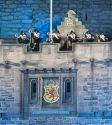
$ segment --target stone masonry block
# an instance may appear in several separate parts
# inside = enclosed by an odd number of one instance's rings
[[[109,118],[112,117],[112,112],[104,112],[103,114],[105,118]]]
[[[103,117],[103,112],[95,112],[95,117]]]

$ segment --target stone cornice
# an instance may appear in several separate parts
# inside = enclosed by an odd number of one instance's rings
[[[40,69],[20,69],[21,72],[25,74],[47,74],[60,73],[77,73],[78,69],[66,68],[54,68],[46,69],[48,68],[44,68]]]

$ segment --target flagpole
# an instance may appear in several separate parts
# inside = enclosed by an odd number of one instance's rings
[[[50,0],[50,34],[51,44],[52,42],[52,0]]]

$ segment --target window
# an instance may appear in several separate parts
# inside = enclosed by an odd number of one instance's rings
[[[63,102],[66,103],[73,101],[72,100],[72,83],[71,79],[67,78],[68,79],[64,79],[64,87],[63,85],[64,89]]]
[[[2,118],[2,113],[0,113],[0,118]]]
[[[36,83],[37,84],[36,80],[32,80],[31,83],[31,99],[35,99],[36,97],[36,87],[37,89],[36,85],[37,87]]]
[[[71,81],[70,80],[66,80],[65,83],[65,100],[66,100],[70,99],[71,95]]]
[[[2,118],[6,117],[6,113],[0,113],[0,118]]]
[[[32,103],[37,103],[38,93],[37,89],[38,91],[38,79],[30,79],[30,83],[29,88],[30,92],[29,90],[29,102]]]

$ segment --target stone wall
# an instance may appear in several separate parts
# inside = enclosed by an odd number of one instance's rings
[[[30,125],[102,125],[100,124],[105,125],[110,125],[112,124],[112,120],[111,119],[107,119],[95,118],[96,119],[90,118],[83,118],[69,117],[65,117],[59,116],[61,117],[56,117],[50,116],[52,117],[48,117],[42,116],[44,117],[38,117],[32,118],[32,117],[26,120],[19,120],[18,118],[14,118],[10,120],[6,120],[0,121],[0,124],[3,125],[27,125],[25,124]]]
[[[21,30],[24,30],[27,34],[29,37],[29,32],[28,34],[29,29],[31,29],[38,28],[40,31],[44,39],[43,38],[43,42],[47,36],[46,34],[49,30],[49,16],[50,0],[24,0],[20,1],[22,0],[1,0],[0,3],[0,36],[3,37],[9,36],[14,37],[15,34],[19,34]],[[105,0],[80,0],[76,1],[70,0],[57,0],[53,1],[53,30],[63,21],[66,16],[66,12],[67,14],[68,10],[72,10],[76,12],[78,18],[82,23],[82,24],[86,26],[86,28],[90,30],[93,34],[95,34],[102,31],[103,32],[105,33],[107,37],[112,37],[111,33],[112,31],[112,1],[110,0],[109,1]]]
[[[112,98],[111,96],[112,92],[111,87],[112,89],[112,77],[111,79],[112,71],[112,43],[83,43],[79,44],[73,44],[73,51],[67,52],[57,52],[57,46],[54,44],[48,45],[50,44],[41,44],[41,52],[35,53],[24,52],[26,46],[18,45],[1,45],[0,48],[0,112],[3,116],[0,119],[0,125],[26,125],[24,124],[33,125],[61,125],[103,125],[101,124],[108,125],[112,125]],[[77,97],[77,104],[73,107],[77,109],[77,114],[73,116],[69,115],[44,115],[46,114],[40,115],[35,115],[31,117],[26,117],[24,120],[21,114],[21,98],[22,100],[21,91],[22,93],[21,87],[25,83],[21,71],[24,70],[31,69],[32,73],[36,69],[41,71],[45,69],[49,70],[53,68],[56,69],[64,68],[69,69],[67,68],[77,69]],[[28,62],[25,64],[20,62],[25,59]],[[27,101],[26,101],[24,106],[28,106]]]

